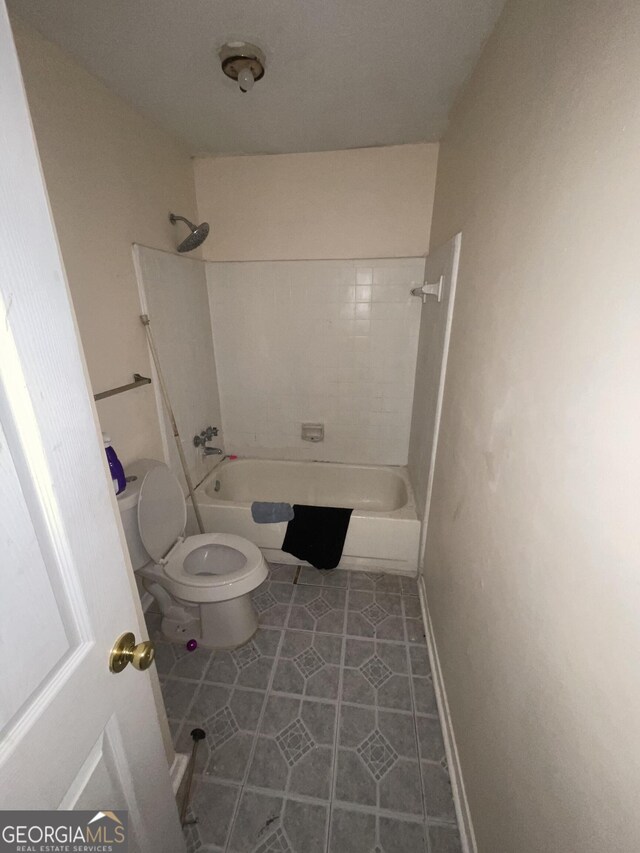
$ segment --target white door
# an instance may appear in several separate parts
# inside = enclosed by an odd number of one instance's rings
[[[422,566],[426,539],[443,396],[461,243],[461,233],[431,252],[426,259],[425,270],[425,284],[436,284],[442,277],[441,296],[439,302],[436,294],[426,296],[422,307],[417,359],[409,459],[409,470],[414,473],[414,487],[417,505],[423,516],[419,565]]]
[[[179,853],[184,847],[152,690],[153,669],[143,673],[129,666],[117,676],[108,670],[109,651],[118,635],[131,630],[139,640],[144,630],[133,578],[124,549],[73,314],[34,141],[21,76],[4,3],[0,3],[0,359],[0,809],[129,809],[130,849],[148,853]]]

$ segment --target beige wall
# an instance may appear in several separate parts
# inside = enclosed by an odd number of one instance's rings
[[[195,196],[191,158],[170,137],[142,117],[59,50],[30,29],[14,20],[14,31],[51,204],[94,392],[129,382],[134,371],[150,376],[149,358],[143,330],[138,318],[140,311],[131,247],[133,241],[172,251],[177,234],[166,218],[170,209],[195,218]],[[149,386],[97,403],[102,428],[109,432],[123,462],[136,457],[162,454],[153,390]]]
[[[429,602],[481,853],[629,853],[640,849],[640,680],[637,673],[640,644],[640,382],[640,111],[638,102],[640,7],[636,0],[597,3],[580,0],[512,0],[454,112],[441,149],[431,245],[435,246],[462,229],[462,256],[426,561]]]
[[[211,224],[213,237],[202,246],[207,260],[341,259],[416,256],[427,251],[437,163],[438,144],[420,144],[302,154],[209,158],[195,159],[195,171],[199,216]]]

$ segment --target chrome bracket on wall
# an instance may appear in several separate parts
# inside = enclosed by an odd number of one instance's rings
[[[441,302],[444,281],[444,277],[442,274],[436,283],[430,284],[425,282],[421,287],[414,288],[410,291],[411,295],[421,297],[423,304],[426,303],[427,296],[436,296],[438,302]]]

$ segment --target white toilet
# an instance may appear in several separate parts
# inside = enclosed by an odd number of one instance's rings
[[[258,628],[257,616],[249,594],[268,577],[267,563],[258,547],[244,538],[230,534],[210,533],[184,537],[187,516],[185,500],[179,482],[167,466],[156,460],[142,459],[126,467],[127,487],[117,498],[134,571],[142,578],[144,587],[155,597],[162,614],[162,631],[170,640],[184,642],[193,639],[206,648],[236,648],[249,640]]]

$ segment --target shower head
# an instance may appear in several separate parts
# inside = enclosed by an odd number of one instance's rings
[[[170,213],[168,218],[173,225],[179,220],[185,222],[189,228],[191,232],[177,247],[177,251],[181,253],[192,251],[201,245],[208,235],[210,229],[207,221],[199,225],[195,225],[184,217]]]

